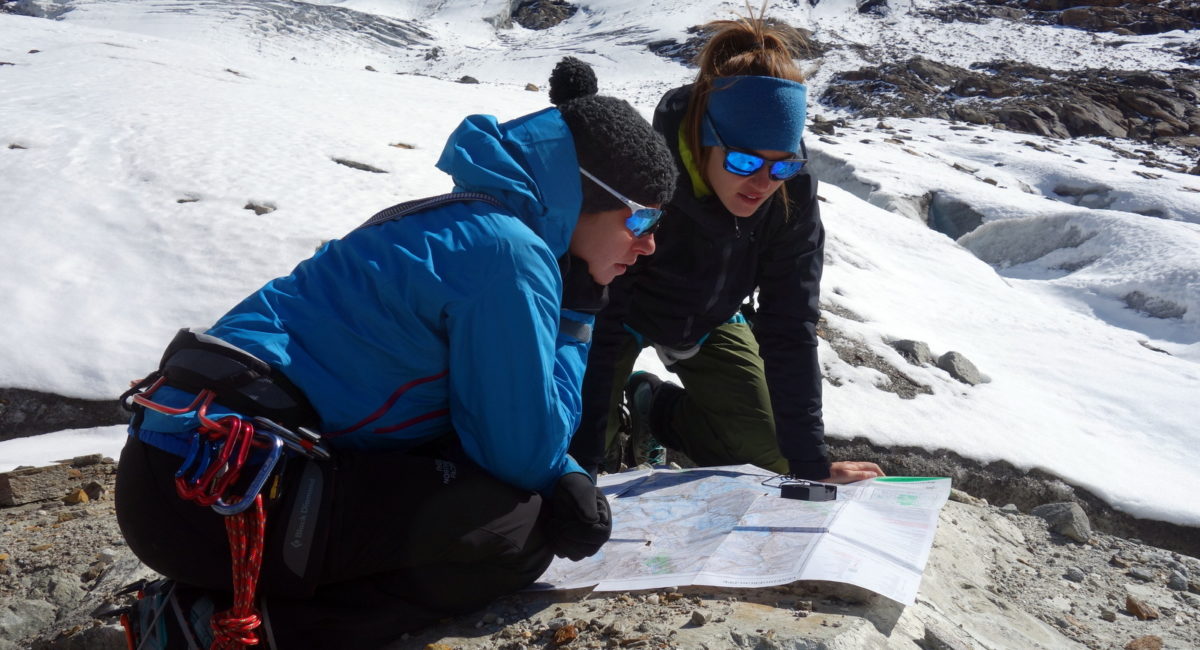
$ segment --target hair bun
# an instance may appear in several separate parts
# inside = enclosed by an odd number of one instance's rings
[[[550,76],[549,98],[551,103],[558,106],[570,100],[598,94],[598,82],[594,71],[590,65],[576,58],[568,56],[562,59],[555,67]]]

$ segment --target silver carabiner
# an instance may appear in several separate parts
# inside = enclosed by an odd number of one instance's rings
[[[217,513],[226,516],[236,515],[248,509],[269,479],[282,455],[284,444],[283,440],[279,435],[259,432],[254,435],[262,435],[270,441],[267,458],[263,462],[257,474],[241,499],[232,504],[226,503],[223,498],[219,498],[211,507]]]

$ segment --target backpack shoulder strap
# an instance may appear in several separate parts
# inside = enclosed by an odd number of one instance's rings
[[[355,229],[357,230],[403,218],[411,214],[438,207],[447,204],[456,202],[481,201],[497,207],[504,207],[498,200],[487,194],[476,192],[455,192],[446,194],[407,201],[387,208],[379,212]]]

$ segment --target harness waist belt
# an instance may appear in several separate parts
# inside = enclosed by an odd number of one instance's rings
[[[293,383],[267,363],[247,352],[216,337],[185,328],[179,331],[165,351],[160,364],[160,372],[169,386],[197,393],[206,389],[212,390],[221,404],[250,416],[263,416],[289,427],[315,427],[320,420],[306,397]]]

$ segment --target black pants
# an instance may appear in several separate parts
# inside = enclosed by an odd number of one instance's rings
[[[266,548],[259,588],[278,648],[375,648],[442,618],[476,609],[497,597],[524,588],[538,578],[553,558],[539,524],[541,497],[501,482],[473,464],[397,452],[348,452],[321,468],[327,472],[319,512],[297,486],[305,464],[293,462],[285,477],[285,496],[268,507]],[[152,569],[182,583],[222,592],[230,591],[231,563],[223,516],[177,497],[172,478],[182,459],[132,438],[122,451],[116,486],[117,519],[132,551]],[[284,566],[282,547],[291,542],[287,523],[300,516],[318,515],[315,541],[304,581]]]

